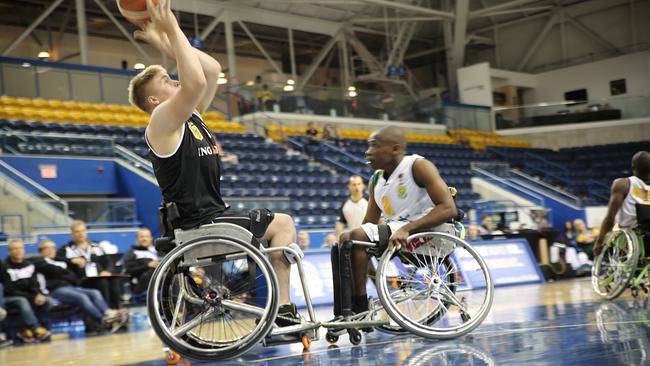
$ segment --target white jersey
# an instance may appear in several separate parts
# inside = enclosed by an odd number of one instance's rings
[[[645,184],[642,180],[635,176],[632,176],[628,178],[630,182],[629,190],[616,217],[616,221],[620,227],[633,228],[637,227],[636,204],[638,203],[648,205],[650,205],[650,185]]]
[[[362,197],[359,201],[354,201],[349,197],[341,206],[339,210],[339,217],[336,221],[348,226],[348,229],[354,229],[360,227],[366,214],[368,203],[366,199]]]
[[[377,170],[370,181],[374,189],[373,194],[376,202],[388,224],[400,222],[405,223],[414,221],[424,216],[432,210],[435,205],[431,200],[425,188],[418,186],[413,176],[412,170],[414,162],[419,159],[423,159],[423,157],[418,155],[409,155],[404,157],[390,176],[386,179],[382,170]]]

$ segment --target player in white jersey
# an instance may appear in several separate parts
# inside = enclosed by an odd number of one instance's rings
[[[375,171],[369,185],[369,202],[361,227],[343,233],[339,239],[339,244],[332,247],[332,262],[334,278],[334,316],[348,316],[368,309],[368,301],[366,293],[367,271],[369,258],[364,248],[352,246],[351,240],[379,242],[387,240],[389,245],[399,248],[406,243],[408,236],[413,233],[435,228],[457,216],[457,210],[450,191],[433,163],[417,155],[406,155],[406,141],[403,133],[398,127],[388,126],[372,133],[368,141],[369,146],[366,155],[369,164]],[[382,215],[387,225],[377,225]],[[348,280],[351,274],[352,281]]]
[[[639,225],[638,208],[641,205],[650,205],[650,153],[646,151],[640,151],[635,154],[632,159],[632,168],[633,176],[626,178],[619,178],[614,181],[612,185],[607,214],[602,223],[599,235],[594,245],[594,254],[599,255],[602,250],[606,235],[613,229],[615,223],[624,228],[635,228]],[[647,237],[645,241],[646,251],[646,256],[649,253],[648,248],[650,241]]]

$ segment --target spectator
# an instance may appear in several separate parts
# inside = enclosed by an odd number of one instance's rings
[[[4,291],[4,287],[1,280],[0,283],[0,329],[2,322],[6,319],[7,313],[5,308]],[[0,348],[3,348],[13,344],[13,341],[7,339],[5,333],[0,333]],[[0,274],[4,273],[4,268],[2,262],[0,262]]]
[[[136,244],[125,254],[125,265],[127,273],[131,275],[132,293],[137,294],[145,292],[147,288],[152,275],[155,269],[160,264],[160,258],[157,251],[152,244],[152,235],[149,229],[145,228],[140,228],[136,235]]]
[[[94,324],[88,329],[96,329],[97,327],[113,325],[112,332],[122,327],[126,324],[128,317],[125,313],[109,308],[99,290],[95,289],[80,287],[80,280],[71,269],[73,265],[69,260],[55,258],[56,251],[56,247],[55,243],[45,238],[39,245],[39,252],[43,258],[35,263],[37,271],[44,275],[46,286],[52,297],[62,303],[76,306],[83,310],[86,314],[92,318]]]
[[[53,303],[41,290],[37,278],[36,266],[25,259],[25,252],[23,240],[18,239],[11,239],[8,244],[8,256],[4,263],[4,268],[1,274],[3,278],[2,281],[5,287],[5,302],[8,307],[14,307],[19,309],[23,321],[26,327],[20,331],[17,336],[26,343],[49,340],[50,334],[49,330],[39,323],[35,313],[45,313],[52,307]]]
[[[321,248],[331,248],[337,241],[337,236],[334,234],[329,234],[325,237],[324,242],[321,246]]]
[[[477,224],[473,223],[468,226],[467,235],[467,239],[471,241],[474,240],[480,240],[481,238],[479,235],[479,227]]]
[[[218,142],[217,144],[217,149],[219,153],[220,159],[222,163],[234,164],[238,164],[239,162],[238,155],[234,153],[226,152],[225,152],[222,147]]]
[[[339,216],[336,223],[336,238],[340,237],[346,226],[351,230],[360,227],[365,216],[368,204],[368,202],[363,196],[365,189],[363,178],[358,175],[351,175],[349,179],[347,187],[350,195],[342,204],[339,210]]]
[[[313,122],[309,122],[305,134],[304,147],[304,151],[306,154],[310,154],[310,148],[319,144],[320,139],[319,132],[316,128]]]
[[[342,147],[342,143],[340,135],[336,126],[330,124],[326,124],[323,129],[323,135],[322,140],[324,141],[331,142],[340,147]]]
[[[114,263],[111,259],[97,243],[88,239],[87,230],[85,223],[79,220],[74,220],[71,225],[71,240],[57,251],[57,257],[68,259],[72,265],[71,268],[82,280],[82,284],[86,287],[96,288],[101,292],[103,297],[107,302],[110,308],[116,309],[120,307],[121,291],[121,278],[111,278],[115,269]]]
[[[597,230],[589,230],[582,219],[575,219],[573,223],[574,229],[575,240],[579,247],[583,251],[588,255],[589,259],[593,260],[593,246],[598,236]]]
[[[478,231],[479,235],[485,235],[490,234],[493,232],[493,228],[492,217],[486,214],[481,216],[481,224],[479,228],[478,227],[479,233]]]
[[[567,220],[564,224],[563,232],[558,235],[557,241],[564,244],[571,245],[573,242],[575,238],[573,222],[571,220]]]
[[[273,109],[273,104],[277,103],[274,98],[273,93],[268,89],[268,85],[264,84],[261,89],[256,92],[256,98],[258,101],[258,103],[264,111],[268,111]]]
[[[299,243],[298,243],[301,249],[301,250],[305,251],[309,249],[310,245],[310,236],[308,232],[304,231],[300,231],[299,236],[298,234]]]

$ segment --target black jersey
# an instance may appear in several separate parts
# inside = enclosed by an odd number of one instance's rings
[[[226,206],[221,196],[220,189],[221,166],[218,148],[215,138],[209,131],[199,116],[194,113],[184,124],[180,143],[172,154],[165,156],[157,155],[150,149],[149,156],[153,166],[155,174],[165,202],[173,202],[177,205],[180,216],[180,227],[184,229],[193,228],[207,223],[225,211]]]

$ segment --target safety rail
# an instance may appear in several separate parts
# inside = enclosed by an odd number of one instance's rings
[[[151,162],[147,160],[136,154],[130,150],[120,145],[116,144],[114,146],[115,155],[125,160],[135,167],[140,169],[153,176],[154,174],[154,170]]]
[[[553,193],[563,197],[568,200],[573,202],[574,205],[578,206],[582,206],[582,200],[578,197],[574,195],[563,190],[553,186],[545,182],[516,169],[511,169],[509,172],[536,185],[543,187],[544,189],[552,191]]]

